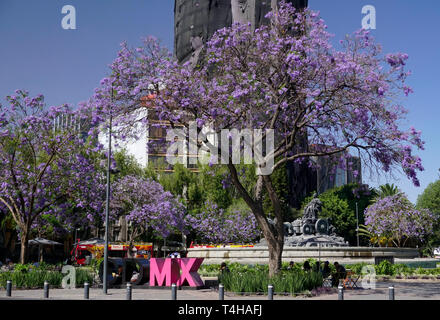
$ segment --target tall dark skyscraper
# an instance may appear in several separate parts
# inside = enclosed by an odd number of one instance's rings
[[[230,26],[235,22],[250,22],[254,28],[269,22],[264,16],[279,4],[279,0],[175,0],[175,29],[174,52],[177,58],[181,62],[191,61],[195,65],[198,60],[203,46],[212,36],[219,29]],[[287,163],[287,172],[289,183],[290,204],[292,207],[299,208],[301,204],[301,200],[311,192],[316,184],[316,173],[311,172],[306,164]],[[308,150],[307,134],[298,138],[298,142],[295,148],[297,152]],[[308,0],[287,0],[291,3],[298,9],[302,9],[308,6]]]
[[[278,4],[279,0],[175,0],[175,42],[174,50],[177,58],[181,63],[192,58],[196,60],[198,57],[198,49],[211,38],[214,33],[219,29],[231,26],[233,22],[251,22],[254,27],[269,22],[264,17],[269,12]],[[308,0],[288,0],[297,8],[305,8],[308,4]]]

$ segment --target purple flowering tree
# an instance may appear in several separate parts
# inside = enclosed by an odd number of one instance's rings
[[[408,240],[414,240],[417,242],[423,241],[428,235],[432,234],[437,218],[426,209],[416,210],[410,201],[401,193],[395,195],[386,197],[379,199],[365,210],[365,224],[368,231],[377,238],[385,238],[392,241],[395,246],[399,247],[403,247],[407,244]]]
[[[360,154],[365,165],[386,171],[399,167],[418,186],[417,171],[423,170],[420,158],[413,154],[413,147],[423,149],[420,133],[414,129],[403,130],[398,127],[406,112],[399,102],[400,96],[409,94],[412,90],[404,83],[409,73],[404,69],[408,55],[402,53],[384,54],[367,31],[361,30],[341,41],[338,47],[333,47],[324,22],[317,14],[307,9],[298,13],[290,4],[282,2],[276,12],[269,13],[270,25],[253,30],[250,25],[236,24],[218,31],[208,43],[200,63],[194,70],[189,63],[181,65],[167,54],[154,39],[146,39],[145,46],[133,50],[124,45],[112,66],[112,76],[103,80],[91,103],[97,116],[105,115],[110,105],[110,93],[115,93],[114,98],[121,102],[117,111],[121,124],[126,121],[128,131],[133,127],[132,122],[137,119],[148,121],[140,116],[146,107],[142,99],[149,94],[155,94],[155,104],[159,119],[187,127],[189,119],[196,121],[199,130],[206,124],[219,136],[222,129],[244,129],[275,130],[275,149],[266,155],[265,160],[274,159],[273,171],[290,161],[311,163],[311,159],[317,157],[338,158],[337,162],[342,167],[346,161],[340,157],[350,157],[350,150]],[[231,174],[231,181],[253,213],[268,243],[270,276],[280,271],[284,240],[281,201],[273,186],[271,174],[258,175],[256,186],[251,193],[242,186],[234,161],[230,158],[226,164]],[[264,188],[273,206],[277,222],[273,228],[269,223],[261,202]],[[306,138],[308,147],[303,147]],[[263,144],[266,136],[262,134]]]
[[[220,208],[214,203],[208,201],[203,209],[201,213],[197,214],[189,219],[193,229],[199,235],[203,241],[211,243],[248,243],[256,240],[260,234],[256,220],[253,214],[249,211],[245,211],[235,210],[234,212],[227,214],[226,211]]]
[[[120,216],[124,216],[131,224],[130,240],[133,240],[150,228],[158,235],[164,238],[175,232],[187,233],[187,225],[185,208],[182,203],[169,192],[165,191],[160,183],[150,179],[144,179],[139,177],[128,175],[114,182],[112,188],[111,211],[113,219]]]
[[[73,123],[65,126],[60,126],[60,119],[75,119],[77,124],[85,120],[66,105],[47,108],[44,103],[44,98],[41,94],[32,98],[25,90],[17,90],[15,95],[7,96],[8,106],[0,106],[0,203],[12,216],[18,227],[21,244],[20,260],[23,264],[27,260],[28,241],[33,229],[39,231],[38,224],[44,222],[43,216],[54,215],[67,229],[75,224],[84,223],[88,220],[81,207],[86,206],[97,212],[101,211],[102,198],[99,196],[101,188],[100,178],[96,171],[94,145],[92,140],[83,140]],[[81,212],[72,216],[71,212]]]

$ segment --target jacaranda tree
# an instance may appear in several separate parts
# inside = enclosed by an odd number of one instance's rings
[[[239,243],[247,243],[255,241],[259,237],[260,233],[255,218],[249,210],[236,210],[229,212],[221,208],[216,204],[208,200],[201,212],[188,219],[191,223],[192,229],[197,232],[202,241],[216,244]]]
[[[333,47],[324,22],[315,12],[308,10],[296,12],[292,5],[281,2],[277,11],[267,14],[271,24],[252,30],[250,25],[237,24],[217,31],[207,45],[201,61],[195,69],[188,63],[181,65],[153,39],[147,39],[142,48],[130,49],[125,43],[111,67],[113,75],[103,80],[90,105],[95,108],[96,117],[108,114],[109,108],[120,115],[119,123],[127,122],[126,130],[132,130],[134,121],[144,121],[147,125],[145,96],[152,95],[159,119],[169,121],[172,126],[182,125],[187,128],[190,120],[195,121],[199,131],[206,125],[220,138],[222,129],[253,130],[263,143],[252,143],[253,156],[267,143],[272,129],[275,134],[274,148],[258,160],[259,171],[255,188],[250,192],[244,188],[231,155],[226,156],[225,164],[230,172],[232,182],[253,213],[268,243],[270,276],[280,271],[284,240],[282,210],[279,197],[274,188],[271,173],[289,161],[312,163],[311,159],[316,157],[337,158],[339,167],[344,165],[352,150],[360,154],[366,165],[389,171],[398,166],[418,186],[417,171],[423,170],[420,159],[413,154],[412,147],[423,148],[420,133],[413,128],[405,131],[398,127],[406,112],[398,101],[403,94],[409,94],[412,90],[404,84],[408,74],[404,69],[408,55],[401,53],[382,55],[380,47],[364,29],[341,41],[338,47]],[[262,205],[262,190],[267,191],[277,222],[273,228]],[[271,159],[275,159],[273,165],[263,171],[265,161],[268,167]],[[304,136],[308,141],[308,148],[303,147]],[[112,93],[118,105],[112,104]]]
[[[411,240],[415,243],[423,242],[433,231],[433,226],[437,223],[438,217],[425,209],[416,210],[413,204],[401,193],[379,199],[365,210],[365,224],[369,232],[377,238],[383,238],[388,240],[398,247],[403,247]]]
[[[164,190],[160,183],[149,179],[144,178],[128,175],[114,182],[112,188],[112,197],[110,206],[113,219],[123,215],[127,221],[132,222],[130,236],[130,240],[133,240],[150,228],[160,237],[165,238],[173,233],[188,233],[188,227],[186,217],[186,212],[182,203],[169,192]]]
[[[84,126],[85,119],[66,105],[46,108],[42,94],[31,98],[28,92],[18,89],[15,94],[7,97],[8,106],[0,106],[0,204],[9,211],[18,227],[21,243],[20,261],[24,263],[27,257],[28,241],[31,234],[32,228],[36,228],[38,223],[48,223],[43,217],[53,216],[67,228],[80,224],[92,219],[94,214],[101,213],[102,198],[100,195],[102,184],[96,170],[95,151],[97,147],[92,140],[84,140],[77,129],[80,123]],[[93,214],[80,210],[86,207],[92,210]],[[72,210],[82,214],[72,215]],[[64,122],[61,126],[61,118]]]

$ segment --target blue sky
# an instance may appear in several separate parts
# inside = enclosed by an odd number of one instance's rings
[[[32,95],[43,93],[49,106],[67,103],[75,105],[91,96],[94,89],[107,74],[109,65],[115,57],[121,42],[125,40],[132,46],[138,46],[142,37],[153,35],[160,39],[168,49],[173,50],[173,0],[46,0],[42,1],[22,0],[0,0],[0,101],[17,88],[28,89]],[[404,176],[396,172],[393,177],[380,176],[370,177],[364,173],[364,182],[374,186],[387,182],[397,184],[414,203],[418,196],[428,184],[439,178],[440,139],[438,139],[440,113],[438,93],[440,86],[440,44],[438,33],[440,29],[440,0],[427,0],[418,4],[412,0],[309,0],[310,9],[319,11],[337,40],[361,27],[363,5],[375,5],[377,17],[377,29],[371,32],[377,41],[382,44],[385,52],[406,52],[410,56],[408,67],[414,74],[408,79],[415,92],[403,102],[409,112],[405,126],[413,126],[422,131],[427,150],[418,153],[422,158],[425,169],[420,175],[421,187],[417,188]],[[77,30],[64,30],[61,26],[62,15],[61,10],[64,5],[72,5],[76,8]]]

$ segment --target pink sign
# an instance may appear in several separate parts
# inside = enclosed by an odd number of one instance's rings
[[[186,285],[187,284],[192,287],[197,287],[205,285],[197,272],[204,259],[205,258],[150,258],[150,286],[170,286],[174,283],[178,286]]]

